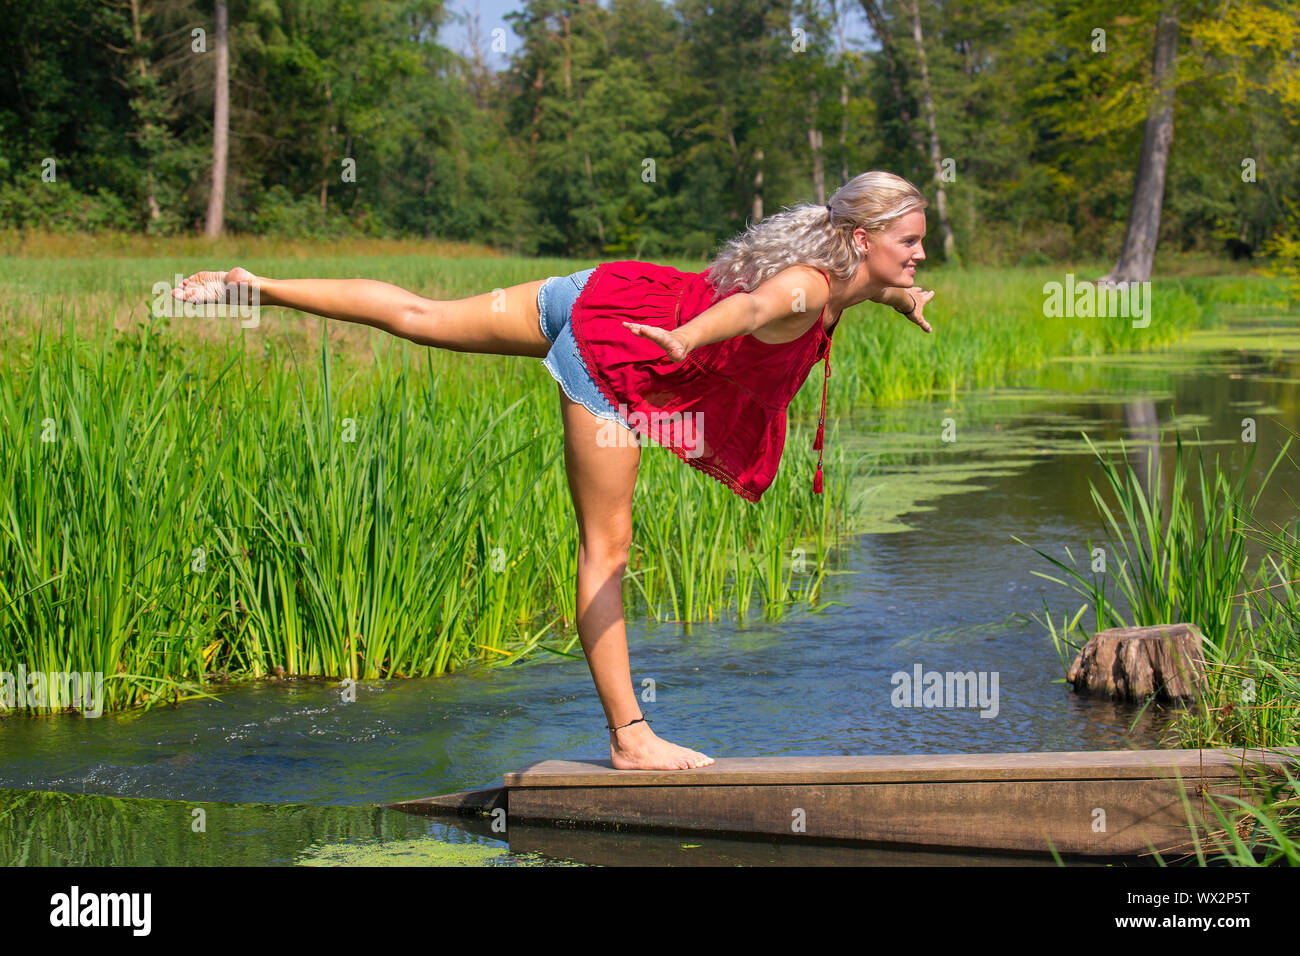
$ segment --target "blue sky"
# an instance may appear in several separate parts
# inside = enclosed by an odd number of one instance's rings
[[[451,22],[450,14],[472,15],[477,11],[480,35],[479,46],[488,65],[498,71],[507,65],[506,54],[491,51],[491,32],[495,27],[503,29],[507,50],[514,50],[519,40],[509,22],[503,19],[505,13],[520,9],[523,5],[517,0],[448,0],[449,17],[439,34],[440,41],[446,46],[467,56],[471,54],[467,25]],[[875,46],[859,4],[847,2],[840,4],[846,12],[846,39],[850,46],[860,48],[866,43]]]
[[[504,29],[507,49],[513,49],[519,38],[508,21],[503,19],[504,14],[521,8],[522,4],[513,0],[449,0],[447,7],[449,14],[465,16],[467,12],[471,16],[477,11],[481,35],[479,46],[488,65],[497,70],[503,69],[507,64],[505,55],[491,51],[491,31],[497,27]],[[439,34],[442,44],[468,57],[471,53],[467,25],[451,22],[450,15]]]

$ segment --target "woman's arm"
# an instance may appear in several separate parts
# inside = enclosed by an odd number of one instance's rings
[[[814,310],[819,316],[830,298],[825,282],[815,270],[802,266],[788,268],[764,281],[752,292],[738,292],[717,303],[673,331],[637,323],[622,323],[633,333],[650,339],[664,349],[670,359],[681,362],[689,352],[702,346],[753,332],[775,321]]]
[[[897,287],[885,287],[872,301],[889,306],[906,315],[912,309],[913,303],[909,297],[907,290]]]
[[[641,323],[623,322],[624,326],[637,335],[651,340],[661,347],[672,361],[682,361],[688,353],[701,346],[751,332],[761,324],[757,304],[749,293],[739,292],[717,303],[673,331]]]

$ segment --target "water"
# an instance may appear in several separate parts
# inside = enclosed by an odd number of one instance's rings
[[[1080,431],[1100,445],[1153,437],[1152,425],[1174,423],[1240,468],[1244,416],[1257,420],[1256,472],[1262,472],[1300,416],[1298,352],[1201,351],[1195,344],[1170,353],[1051,365],[1006,389],[877,412],[839,433],[874,464],[856,491],[870,497],[872,531],[835,556],[823,598],[834,603],[819,614],[795,612],[781,622],[691,627],[629,620],[634,684],[653,681],[653,701],[643,705],[657,733],[716,756],[965,753],[1158,747],[1171,714],[1076,697],[1063,683],[1063,666],[1043,627],[1028,615],[1074,616],[1082,600],[1031,573],[1053,568],[1012,535],[1049,554],[1085,556],[1103,531],[1087,490],[1101,475]],[[0,859],[7,863],[453,863],[517,865],[628,860],[630,840],[532,830],[514,832],[511,848],[481,828],[458,829],[373,805],[498,783],[501,773],[544,759],[607,759],[607,734],[585,661],[553,657],[507,668],[477,668],[438,679],[361,683],[354,703],[343,703],[335,681],[294,681],[230,688],[214,700],[96,719],[6,719],[2,723]],[[638,859],[704,862],[879,861],[878,851],[645,835],[636,839]],[[919,667],[924,671],[975,671],[996,684],[996,707],[895,707],[895,675]],[[1295,475],[1282,466],[1259,515],[1265,522],[1294,515]],[[957,441],[942,441],[943,419],[953,420]],[[195,830],[195,809],[203,810],[207,830]]]

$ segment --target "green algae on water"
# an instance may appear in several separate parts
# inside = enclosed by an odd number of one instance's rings
[[[494,846],[477,843],[450,842],[431,837],[419,838],[397,842],[336,843],[310,847],[296,861],[299,866],[432,866],[439,867],[462,866],[528,866],[579,865],[573,863],[547,860],[533,854],[512,854],[507,846]]]

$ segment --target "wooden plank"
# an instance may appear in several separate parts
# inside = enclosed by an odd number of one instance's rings
[[[1216,749],[1194,750],[1102,751],[1043,753],[837,756],[721,758],[708,767],[678,771],[626,771],[614,769],[608,761],[543,761],[503,777],[505,786],[510,790],[540,787],[679,787],[799,784],[898,783],[1110,779],[1162,779],[1176,776],[1236,779],[1244,758],[1247,767],[1266,758],[1270,767],[1300,758],[1300,748],[1281,748],[1283,755],[1253,749],[1248,751]]]
[[[1187,816],[1178,790],[1185,792],[1194,810],[1200,802],[1191,784],[1184,789],[1161,780],[1133,780],[950,782],[945,783],[623,787],[591,789],[528,787],[509,792],[509,820],[515,822],[544,822],[560,826],[598,825],[722,834],[762,834],[796,840],[810,838],[949,850],[996,850],[1088,856],[1133,856],[1153,847],[1163,851],[1187,845]],[[1210,792],[1238,794],[1237,782],[1218,781],[1206,786]]]
[[[1154,849],[1165,852],[1188,848],[1188,807],[1199,827],[1203,793],[1251,796],[1255,767],[1264,763],[1278,777],[1282,765],[1300,769],[1300,747],[1273,751],[1212,749],[998,754],[741,758],[719,759],[710,767],[674,772],[616,770],[606,761],[544,761],[503,778],[504,786],[392,804],[393,809],[432,814],[486,813],[507,805],[508,823],[745,835],[961,852],[1057,853],[1075,857],[1129,857]]]
[[[489,813],[495,809],[506,805],[506,789],[502,787],[489,787],[473,790],[406,801],[385,805],[386,808],[410,813],[426,815],[445,815]]]

